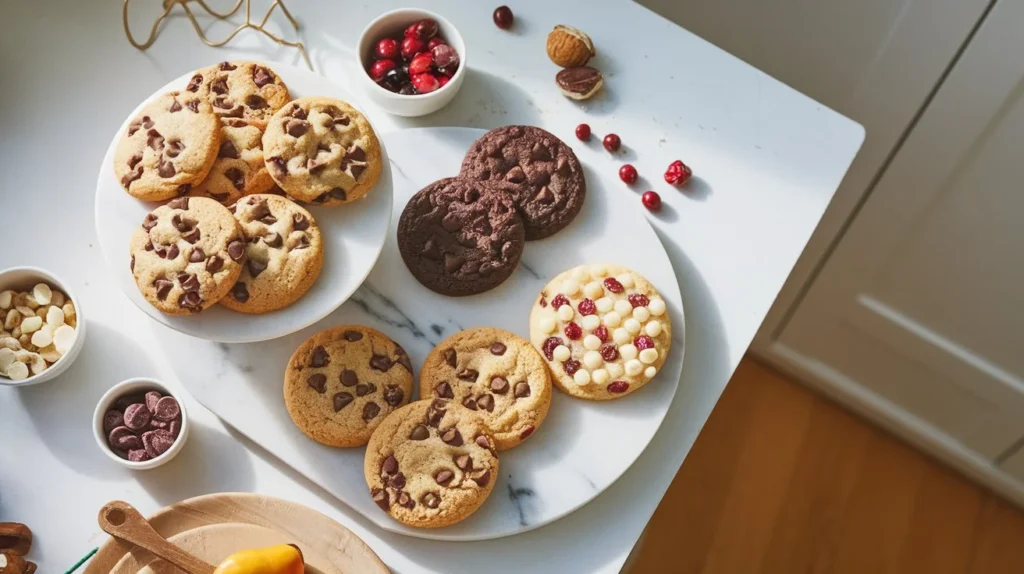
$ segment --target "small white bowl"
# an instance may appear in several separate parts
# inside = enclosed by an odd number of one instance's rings
[[[56,362],[40,373],[19,381],[15,381],[0,375],[0,385],[13,386],[25,386],[37,384],[53,379],[63,372],[72,364],[79,354],[85,342],[86,320],[80,300],[68,289],[68,285],[53,274],[40,268],[27,266],[10,268],[0,272],[0,292],[10,289],[18,291],[30,290],[38,283],[46,283],[52,288],[62,291],[70,300],[74,306],[76,318],[76,337],[70,349]],[[6,317],[6,309],[0,318],[0,325]]]
[[[109,389],[102,397],[98,403],[94,413],[93,426],[94,437],[101,450],[112,460],[124,467],[134,470],[146,470],[158,467],[172,460],[182,449],[188,437],[189,431],[189,418],[184,404],[180,398],[169,390],[163,383],[151,378],[133,378],[118,383]],[[122,458],[115,454],[109,445],[103,427],[103,419],[106,412],[112,408],[116,400],[126,395],[143,393],[152,390],[158,391],[164,395],[170,396],[177,400],[181,411],[182,422],[179,434],[170,448],[158,457],[142,462],[133,462]]]
[[[436,13],[416,8],[403,8],[387,12],[370,22],[363,31],[358,44],[359,67],[358,76],[362,78],[361,83],[369,98],[380,107],[392,114],[407,117],[423,116],[439,110],[452,100],[460,88],[466,75],[467,61],[466,47],[462,36],[451,22]],[[439,24],[439,34],[458,53],[460,60],[459,67],[448,83],[439,89],[426,94],[404,95],[388,91],[372,80],[367,71],[374,60],[374,50],[377,42],[383,37],[401,37],[404,31],[410,24],[426,18],[434,19]]]

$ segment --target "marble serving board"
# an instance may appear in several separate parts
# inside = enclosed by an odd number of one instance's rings
[[[528,243],[520,265],[508,281],[492,291],[472,297],[450,298],[433,293],[418,283],[405,267],[397,248],[395,225],[408,198],[431,181],[456,174],[465,151],[484,130],[461,128],[421,128],[382,135],[389,151],[394,181],[394,211],[384,249],[369,277],[344,305],[315,325],[276,340],[244,344],[216,343],[186,336],[154,323],[155,337],[169,356],[182,383],[204,405],[235,428],[384,529],[424,538],[451,540],[478,540],[509,536],[552,522],[592,500],[626,471],[655,435],[675,394],[681,374],[684,352],[684,323],[680,290],[673,269],[635,194],[610,176],[615,169],[584,165],[589,192],[581,213],[570,226],[548,239]],[[600,402],[577,400],[556,390],[548,417],[531,439],[518,448],[500,454],[501,471],[491,496],[475,514],[461,523],[441,529],[411,529],[392,520],[371,501],[363,476],[363,448],[337,449],[313,443],[292,424],[282,401],[283,372],[289,357],[302,341],[325,327],[354,323],[372,326],[391,336],[410,353],[415,372],[433,346],[458,330],[478,326],[497,326],[528,338],[528,317],[535,296],[549,279],[565,269],[588,261],[627,265],[647,277],[664,296],[673,325],[673,350],[659,375],[643,389],[619,400]]]

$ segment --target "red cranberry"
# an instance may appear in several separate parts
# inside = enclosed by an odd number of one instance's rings
[[[569,359],[563,363],[563,367],[566,373],[571,376],[578,370],[580,366],[580,362],[573,359]]]
[[[641,306],[647,306],[650,302],[648,297],[644,295],[637,293],[630,293],[627,297],[627,299],[631,305],[635,308]]]
[[[512,26],[514,19],[513,13],[509,7],[503,5],[494,10],[493,17],[494,22],[500,29],[507,29]]]
[[[602,342],[607,342],[609,337],[609,333],[607,327],[604,325],[599,325],[594,331],[594,335],[598,337]]]
[[[421,73],[412,76],[411,80],[413,86],[419,94],[429,93],[438,89],[440,85],[436,77],[429,73]]]
[[[638,177],[638,173],[635,167],[630,164],[624,164],[619,170],[619,176],[621,180],[627,184],[631,184],[635,183]]]
[[[585,123],[582,123],[577,126],[575,130],[575,134],[578,139],[582,141],[589,141],[591,134],[591,129],[589,125]]]
[[[432,65],[432,56],[428,53],[422,52],[413,57],[409,64],[409,74],[412,76],[424,73],[429,72]]]
[[[606,344],[601,346],[599,351],[604,360],[609,362],[617,360],[619,356],[619,352],[614,344]]]
[[[434,65],[440,68],[453,68],[457,67],[459,60],[458,53],[451,46],[445,45],[439,45],[430,50]]]
[[[425,47],[425,43],[418,38],[411,36],[406,36],[401,43],[401,54],[404,58],[409,59],[413,58],[418,53],[424,51]]]
[[[603,147],[610,152],[615,152],[620,148],[621,144],[621,140],[619,136],[613,133],[605,136],[603,140]]]
[[[618,380],[614,381],[608,385],[607,390],[612,393],[623,393],[627,391],[630,385],[624,381]]]
[[[440,67],[436,69],[440,76],[444,76],[449,78],[453,77],[458,68],[458,63],[456,62],[453,66],[447,67]]]
[[[376,54],[378,58],[387,59],[397,59],[400,54],[400,47],[397,40],[390,38],[385,38],[380,40],[376,46]]]
[[[565,295],[558,293],[551,301],[551,305],[553,309],[557,310],[560,306],[564,305],[569,304],[569,301]]]
[[[569,322],[564,329],[565,335],[571,340],[578,340],[582,335],[582,328],[578,324],[574,322]]]
[[[563,344],[562,338],[558,337],[550,337],[546,339],[542,345],[542,350],[545,356],[549,360],[553,360],[553,352],[556,347]]]
[[[439,89],[445,86],[452,79],[448,76],[442,75],[441,76],[437,76],[438,86],[439,84],[438,89]]]
[[[590,299],[586,298],[578,304],[578,309],[580,314],[585,316],[588,315],[592,315],[596,313],[596,306],[594,302]]]
[[[414,22],[407,27],[404,32],[403,37],[415,37],[417,34],[417,30],[418,22]]]
[[[635,338],[633,342],[634,346],[639,350],[654,348],[654,343],[651,337],[644,335],[640,335]]]
[[[603,283],[606,288],[613,293],[621,293],[624,289],[621,283],[616,279],[612,277],[609,277],[604,279]]]
[[[434,38],[438,33],[438,23],[432,19],[425,19],[415,23],[406,29],[405,35],[412,35],[424,41]],[[412,34],[409,33],[411,29]]]
[[[430,39],[427,45],[428,52],[438,45],[446,45],[445,40],[439,37],[435,37]]]
[[[655,191],[647,191],[642,196],[642,204],[649,210],[655,212],[659,211],[661,208],[661,198]]]
[[[686,184],[692,176],[692,170],[680,160],[676,160],[669,165],[664,175],[665,181],[670,184],[680,186]]]
[[[379,81],[384,78],[384,75],[396,68],[396,63],[392,60],[382,59],[384,60],[378,60],[374,62],[371,68],[370,73],[371,78],[375,81]]]

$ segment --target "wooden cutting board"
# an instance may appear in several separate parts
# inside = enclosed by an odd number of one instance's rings
[[[235,551],[281,543],[295,543],[302,549],[310,574],[387,574],[389,570],[371,549],[351,531],[317,511],[295,503],[261,495],[242,493],[222,493],[198,497],[170,505],[147,519],[158,533],[213,565]],[[104,543],[85,569],[85,574],[167,574],[179,572],[148,552],[111,538]]]

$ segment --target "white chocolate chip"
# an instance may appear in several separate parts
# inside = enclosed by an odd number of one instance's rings
[[[23,334],[29,334],[34,332],[42,326],[43,322],[41,318],[33,314],[32,316],[24,319],[21,324],[21,329]]]
[[[34,352],[31,362],[29,364],[30,369],[33,375],[37,375],[43,372],[47,367],[46,363],[42,356]]]
[[[4,347],[0,349],[0,374],[5,374],[10,365],[17,361],[14,350]]]
[[[624,321],[623,326],[632,334],[638,333],[641,329],[641,324],[637,319],[630,317]]]
[[[615,302],[614,306],[614,310],[622,316],[630,316],[632,312],[632,305],[626,300],[622,299]]]
[[[49,308],[42,306],[35,310],[35,315],[39,317],[45,321],[46,317],[47,309]]]
[[[623,368],[621,364],[614,362],[606,363],[605,367],[611,378],[617,378],[623,375]]]
[[[35,299],[32,293],[26,293],[20,303],[16,302],[18,306],[26,307],[32,310],[34,315],[34,310],[40,306],[40,305]]]
[[[19,325],[22,317],[20,313],[15,309],[10,309],[7,314],[5,320],[4,325],[4,329],[10,331],[15,327]]]
[[[579,283],[572,279],[566,279],[562,284],[562,290],[566,295],[571,296],[575,294],[579,291],[580,287]]]
[[[559,345],[555,347],[552,353],[553,358],[558,361],[565,361],[569,359],[571,355],[569,348],[564,345]]]
[[[0,309],[6,310],[12,308],[14,292],[10,290],[6,290],[0,293]]]
[[[595,277],[604,277],[607,273],[607,267],[602,264],[594,264],[590,266],[590,273]]]
[[[585,353],[583,359],[583,363],[587,368],[592,370],[599,367],[604,363],[603,358],[599,352],[592,350]]]
[[[644,377],[649,380],[653,378],[657,373],[657,369],[653,366],[648,366],[644,372]]]
[[[57,362],[61,358],[61,354],[56,351],[55,347],[52,344],[44,348],[39,349],[39,353],[43,358],[46,361],[51,364]]]
[[[628,343],[619,347],[619,352],[623,359],[627,361],[636,358],[638,354],[638,350],[632,343]]]
[[[643,364],[639,361],[635,359],[626,362],[625,367],[625,371],[627,375],[632,376],[636,376],[643,372],[644,368]]]
[[[27,378],[29,374],[29,369],[24,363],[16,362],[10,365],[5,374],[12,380],[23,380]]]
[[[559,307],[556,313],[558,319],[564,322],[568,322],[575,316],[575,312],[570,303]]]
[[[634,285],[634,281],[632,273],[624,273],[615,278],[626,288],[632,288]]]
[[[592,376],[592,381],[600,385],[603,385],[607,383],[609,379],[609,373],[604,369],[597,369],[593,371]]]
[[[605,315],[603,323],[608,327],[612,328],[616,327],[620,324],[621,320],[620,315],[616,312],[612,311]]]
[[[27,334],[22,334],[17,338],[22,348],[29,350],[33,350],[31,343],[31,335]]]
[[[46,323],[55,328],[64,324],[64,313],[58,306],[50,306],[46,313]]]
[[[20,325],[14,328],[11,332],[11,336],[17,339],[20,339],[22,335]],[[20,318],[20,313],[19,316]]]
[[[581,325],[583,328],[591,331],[597,328],[600,324],[600,318],[596,315],[588,315],[582,317],[581,321]]]
[[[70,324],[70,320],[76,318],[76,311],[72,302],[68,301],[61,307],[65,317],[65,322]]]
[[[596,300],[596,305],[597,311],[603,314],[608,312],[612,310],[614,303],[610,298],[606,297],[602,297]]]
[[[32,295],[36,302],[41,306],[45,306],[50,304],[52,295],[52,292],[50,287],[44,283],[39,283],[33,288]]]
[[[653,348],[642,349],[639,354],[639,358],[643,363],[648,364],[653,364],[658,358],[659,354],[657,350]]]
[[[604,290],[600,282],[594,281],[593,282],[587,283],[584,288],[584,292],[587,297],[593,299],[597,299],[603,295]]]
[[[555,331],[556,325],[555,320],[550,317],[544,317],[540,319],[539,324],[540,329],[545,333],[551,333]]]
[[[655,319],[656,320],[652,320],[646,324],[644,329],[646,334],[652,337],[656,337],[660,334],[662,330],[662,326],[661,322]]]
[[[644,306],[640,306],[633,309],[633,317],[639,321],[643,322],[650,318],[650,313],[648,309]]]
[[[43,324],[40,329],[39,329],[32,334],[31,341],[33,345],[40,348],[48,346],[52,343],[53,335],[53,327],[48,324]]]
[[[583,341],[583,345],[586,349],[590,350],[595,351],[600,347],[601,343],[601,339],[595,335],[589,334],[584,337]]]
[[[572,277],[577,281],[581,283],[585,282],[591,277],[585,266],[579,266],[572,271]]]
[[[63,325],[54,330],[53,343],[57,352],[64,356],[74,343],[76,338],[76,333],[75,329],[67,325]]]
[[[657,298],[650,300],[648,307],[650,311],[653,315],[658,316],[662,315],[666,311],[664,300]]]
[[[52,291],[51,300],[50,305],[60,307],[64,305],[65,301],[65,295],[60,291]]]
[[[575,381],[578,385],[585,385],[589,383],[591,379],[590,372],[584,369],[579,369],[574,373],[573,377]]]
[[[18,305],[16,308],[23,318],[27,318],[30,317],[35,316],[35,312],[34,308],[26,305]]]
[[[0,348],[4,348],[13,350],[17,350],[21,349],[21,345],[17,338],[8,336],[6,337],[0,338]]]
[[[625,343],[631,341],[632,338],[629,333],[625,328],[620,327],[614,331],[613,335],[613,339],[615,343],[620,345]]]
[[[27,350],[19,350],[15,352],[16,360],[23,363],[29,363],[33,358],[34,352]]]

